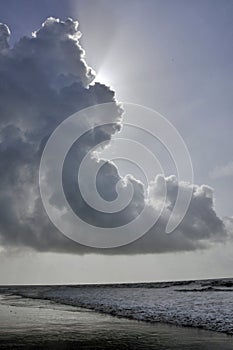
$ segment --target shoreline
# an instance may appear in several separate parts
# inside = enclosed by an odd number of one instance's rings
[[[233,336],[233,279],[225,280],[215,280],[192,282],[185,281],[179,284],[176,282],[164,285],[145,284],[134,284],[129,287],[126,285],[120,287],[115,287],[107,285],[77,286],[48,286],[0,287],[0,290],[27,298],[51,301],[61,305],[72,306],[94,311],[102,314],[116,316],[120,318],[132,320],[141,321],[152,324],[160,323],[190,328],[201,329],[226,334],[229,336]]]
[[[203,329],[233,335],[233,279],[224,279],[220,280],[205,280],[193,281],[171,282],[145,284],[126,284],[118,286],[100,285],[90,285],[86,286],[76,285],[42,286],[24,286],[0,287],[0,292],[12,293],[20,296],[56,302],[62,305],[69,305],[91,310],[104,314],[133,320],[142,321],[153,324],[157,322],[192,328]]]
[[[123,319],[135,321],[141,323],[147,323],[153,325],[157,324],[166,325],[179,328],[183,328],[200,330],[208,332],[211,332],[219,334],[223,334],[232,339],[233,342],[233,335],[232,331],[231,333],[223,331],[219,331],[202,327],[203,326],[184,325],[180,325],[175,323],[162,321],[155,321],[147,319],[148,320],[136,318],[130,315],[123,315],[119,314],[116,312],[111,312],[89,306],[83,306],[81,303],[79,304],[70,303],[54,299],[47,298],[31,297],[19,294],[12,294],[12,296],[18,296],[27,299],[31,299],[41,301],[46,301],[60,305],[71,307],[80,308],[89,311],[94,312],[98,314],[107,315],[121,319]],[[0,295],[1,297],[1,292]]]
[[[158,323],[154,324],[121,318],[101,314],[86,309],[58,304],[47,300],[33,299],[26,297],[4,296],[0,300],[0,349],[20,349],[24,348],[31,349],[116,349],[138,349],[142,350],[149,349],[160,350],[169,348],[178,350],[182,349],[201,350],[199,349],[228,350],[232,349],[232,338],[224,334],[220,334],[215,332]],[[2,325],[5,317],[5,326]]]

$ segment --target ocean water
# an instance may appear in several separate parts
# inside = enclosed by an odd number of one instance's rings
[[[233,328],[233,281],[224,279],[204,281],[113,285],[77,286],[54,286],[0,287],[0,349],[34,348],[39,349],[161,349],[218,350],[233,349],[233,337],[231,336]]]

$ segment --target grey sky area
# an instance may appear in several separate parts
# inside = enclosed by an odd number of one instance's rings
[[[6,1],[0,0],[0,84],[0,283],[77,283],[187,279],[231,276],[233,264],[233,230],[232,197],[233,161],[232,156],[233,64],[232,55],[233,1],[117,1]],[[118,248],[104,249],[91,248],[74,242],[63,235],[51,222],[43,206],[39,189],[39,166],[42,153],[49,136],[68,116],[78,111],[102,103],[111,103],[108,126],[96,127],[102,116],[83,118],[83,125],[90,126],[89,131],[74,143],[65,159],[62,176],[64,193],[73,211],[85,221],[96,227],[116,227],[134,219],[147,207],[149,218],[156,217],[161,201],[162,185],[166,184],[167,194],[164,208],[159,219],[144,236],[132,243]],[[159,159],[164,169],[164,176],[154,176],[147,188],[139,171],[123,162],[103,164],[97,178],[97,187],[100,194],[106,201],[113,201],[117,196],[118,190],[127,191],[129,187],[133,189],[133,195],[127,208],[118,213],[108,214],[97,211],[84,201],[77,185],[77,174],[84,155],[102,141],[107,147],[98,154],[107,157],[112,142],[119,133],[126,138],[130,137],[148,147]],[[172,160],[164,149],[152,138],[124,126],[124,112],[120,105],[120,101],[138,104],[154,109],[167,118],[179,132],[188,147],[193,164],[194,180],[192,184],[179,182]],[[193,190],[188,211],[181,223],[171,235],[165,234],[166,223],[174,208],[179,188],[185,192],[191,185]],[[58,213],[65,213],[60,197],[53,194],[49,200]],[[55,185],[54,178],[48,176],[48,185],[51,190]],[[90,159],[94,167],[100,164],[96,155]],[[87,178],[83,178],[86,188],[90,187]]]

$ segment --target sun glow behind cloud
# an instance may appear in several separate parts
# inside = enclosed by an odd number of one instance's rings
[[[91,2],[91,8],[87,3],[84,7],[80,2],[72,2],[71,6],[74,19],[79,21],[80,25],[79,30],[81,31],[82,35],[80,42],[85,50],[86,62],[96,71],[96,77],[92,83],[98,82],[111,87],[116,93],[116,99],[127,101],[132,99],[125,92],[131,91],[132,86],[130,83],[129,69],[128,62],[131,62],[131,67],[133,61],[128,53],[126,56],[121,53],[127,51],[125,46],[127,41],[126,36],[125,29],[123,22],[122,14],[117,5],[115,8],[107,2],[101,0],[96,3]],[[120,12],[118,15],[118,9]]]
[[[128,100],[128,96],[126,97],[124,93],[124,91],[129,84],[123,83],[126,81],[121,71],[121,67],[116,65],[114,69],[113,67],[111,59],[111,58],[110,56],[106,57],[99,69],[95,69],[96,74],[95,78],[91,84],[100,83],[109,87],[115,92],[116,97],[118,101],[123,101]]]
[[[94,82],[98,82],[102,84],[106,84],[105,85],[113,87],[114,83],[114,79],[111,75],[111,73],[104,70],[105,69],[100,69],[97,73],[96,71],[96,76],[94,80]]]

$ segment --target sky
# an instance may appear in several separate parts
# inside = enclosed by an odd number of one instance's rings
[[[1,147],[0,231],[1,235],[0,272],[0,283],[91,283],[188,279],[232,276],[232,181],[233,177],[232,156],[233,142],[232,135],[233,47],[232,43],[233,15],[233,1],[158,1],[53,1],[0,1],[0,22],[9,26],[11,36],[5,26],[0,27],[0,95],[2,107],[0,111]],[[65,162],[64,188],[74,210],[86,220],[93,219],[94,224],[107,225],[122,222],[136,215],[146,203],[142,185],[138,181],[138,172],[126,182],[135,190],[130,207],[119,216],[98,215],[85,205],[78,192],[73,195],[74,183],[74,160],[79,164],[86,150],[95,145],[97,139],[111,145],[121,126],[121,135],[130,136],[148,146],[157,154],[165,169],[165,181],[168,187],[167,213],[173,208],[178,186],[170,160],[153,140],[138,133],[125,129],[121,112],[117,108],[116,100],[142,105],[161,113],[180,133],[188,148],[192,161],[194,173],[194,191],[187,214],[174,234],[168,237],[164,233],[166,212],[155,227],[139,240],[121,248],[106,250],[88,248],[71,242],[56,230],[44,212],[38,193],[38,166],[42,150],[50,134],[66,117],[80,109],[99,103],[107,102],[111,103],[111,128],[94,129],[90,135],[75,144]],[[115,195],[113,188],[119,178],[128,171],[127,165],[106,163],[99,175],[99,189],[108,200],[113,200]],[[149,215],[154,216],[159,198],[160,184],[157,177],[150,185],[149,198],[152,204]],[[60,206],[59,198],[54,197],[53,202],[58,210]],[[36,31],[33,39],[19,39]],[[61,21],[50,20],[42,27],[47,18],[53,16]],[[79,22],[79,28],[72,20],[66,21],[69,17]],[[85,60],[81,59],[83,48],[85,52]],[[78,47],[74,45],[74,37],[78,42]],[[77,33],[78,29],[82,32],[82,38]],[[65,37],[68,45],[62,45]],[[49,189],[54,188],[51,180]]]

